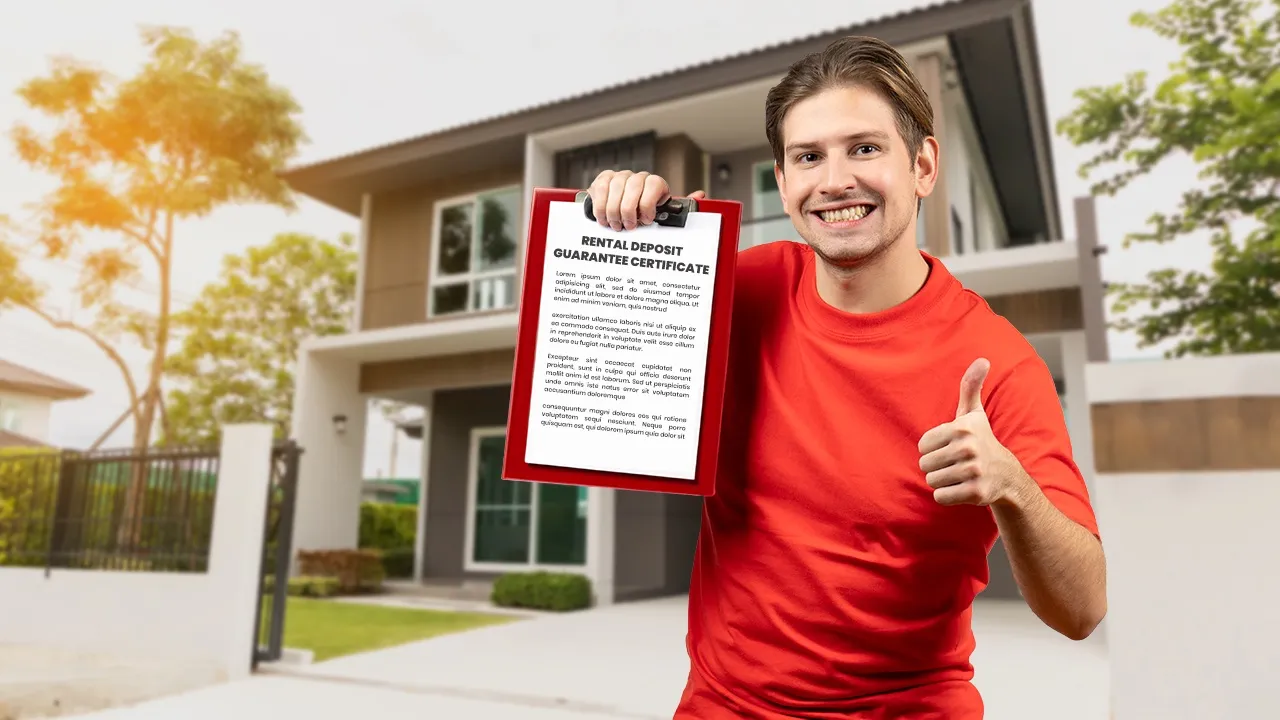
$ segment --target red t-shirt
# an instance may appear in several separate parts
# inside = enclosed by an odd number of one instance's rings
[[[684,720],[813,717],[974,720],[983,716],[983,703],[972,681],[971,602],[988,581],[987,556],[998,534],[990,507],[938,505],[919,468],[918,442],[926,430],[955,419],[961,376],[977,357],[992,362],[981,397],[997,439],[1013,452],[1059,510],[1097,534],[1084,480],[1073,460],[1063,413],[1049,369],[1017,330],[927,254],[931,270],[922,290],[898,307],[868,315],[847,314],[825,303],[815,291],[815,254],[803,243],[779,242],[752,248],[738,255],[730,370],[716,494],[706,500],[691,584],[687,643],[692,673],[675,717]]]

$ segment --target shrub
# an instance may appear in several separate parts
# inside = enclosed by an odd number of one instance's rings
[[[343,550],[314,550],[297,552],[299,576],[314,576],[336,578],[338,592],[346,594],[380,591],[385,575],[381,550],[359,550],[341,549]]]
[[[339,590],[339,583],[336,578],[330,577],[297,576],[289,579],[287,593],[292,596],[313,597],[321,598],[330,597],[337,594]]]
[[[592,587],[589,579],[580,574],[559,572],[536,571],[532,572],[515,572],[502,575],[494,583],[491,599],[495,605],[506,607],[518,607],[556,611],[567,611],[590,607],[592,599]]]
[[[360,509],[359,546],[363,549],[374,549],[383,551],[383,564],[386,577],[403,578],[412,577],[413,555],[415,544],[418,507],[411,505],[398,505],[386,503],[363,502]]]

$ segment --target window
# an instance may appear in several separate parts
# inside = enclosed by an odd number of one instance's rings
[[[587,487],[508,481],[501,478],[505,440],[505,428],[474,428],[471,432],[466,555],[463,566],[469,570],[508,570],[512,569],[582,567],[586,563]]]
[[[433,317],[469,312],[510,308],[515,304],[516,245],[521,221],[522,193],[520,186],[514,186],[438,202],[435,209],[428,316]]]
[[[777,217],[786,214],[781,198],[774,170],[774,160],[768,160],[755,163],[752,167],[752,217],[756,219]]]

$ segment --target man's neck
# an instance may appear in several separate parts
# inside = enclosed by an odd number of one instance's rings
[[[880,312],[901,304],[916,294],[924,284],[929,274],[928,264],[914,244],[899,241],[884,253],[855,268],[832,267],[819,257],[816,276],[817,292],[824,302],[841,311],[858,314]]]

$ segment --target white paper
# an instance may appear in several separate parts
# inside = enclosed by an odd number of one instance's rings
[[[714,213],[691,213],[684,228],[651,225],[617,232],[586,218],[581,203],[553,201],[550,205],[525,461],[529,463],[693,480],[695,476],[721,215]]]

